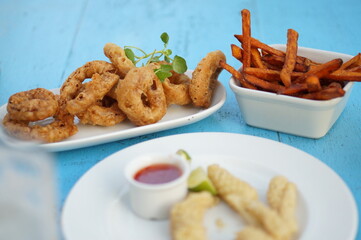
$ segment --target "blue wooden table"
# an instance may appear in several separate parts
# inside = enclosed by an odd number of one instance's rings
[[[98,59],[106,60],[102,50],[105,43],[114,42],[121,46],[128,45],[138,46],[148,51],[161,47],[159,37],[162,32],[168,32],[170,39],[169,48],[187,60],[189,69],[194,69],[201,58],[211,51],[219,49],[225,53],[229,64],[238,67],[239,63],[231,57],[230,44],[239,42],[232,35],[241,33],[241,25],[240,10],[247,7],[251,12],[252,35],[268,44],[285,43],[287,28],[293,28],[299,32],[299,46],[308,47],[354,55],[361,51],[361,1],[357,0],[342,1],[334,0],[313,1],[309,0],[300,1],[224,0],[195,1],[189,0],[175,0],[171,1],[157,0],[148,1],[136,0],[123,1],[119,0],[0,0],[0,104],[4,105],[12,93],[39,87],[50,89],[58,88],[72,71],[88,61]],[[239,112],[235,98],[228,85],[230,74],[224,71],[219,79],[227,89],[227,99],[225,105],[213,115],[197,123],[174,129],[91,147],[55,153],[60,200],[61,206],[70,190],[79,178],[95,164],[111,154],[134,144],[159,137],[183,133],[208,131],[213,132],[228,132],[254,135],[282,142],[300,149],[316,157],[333,169],[346,183],[351,190],[356,200],[360,216],[361,201],[361,87],[359,83],[355,84],[348,104],[341,116],[326,136],[318,140],[294,136],[247,126]],[[361,239],[360,232],[357,239]]]

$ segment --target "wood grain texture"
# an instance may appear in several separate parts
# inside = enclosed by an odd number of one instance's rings
[[[16,92],[38,87],[51,88],[58,88],[71,72],[88,61],[99,59],[106,60],[103,51],[104,43],[113,42],[121,46],[128,45],[139,46],[148,51],[162,47],[159,37],[162,32],[168,32],[170,37],[169,47],[173,52],[187,59],[189,69],[194,69],[198,63],[208,52],[219,49],[226,54],[228,63],[237,68],[241,64],[231,56],[230,43],[239,44],[233,35],[241,33],[241,23],[240,12],[244,7],[251,11],[252,36],[268,44],[279,43],[286,43],[287,29],[292,28],[299,32],[298,45],[354,55],[361,51],[360,41],[361,37],[361,0],[351,0],[344,4],[338,0],[303,1],[221,0],[198,1],[184,0],[154,0],[150,1],[134,0],[81,0],[77,1],[65,0],[61,1],[35,0],[1,0],[0,5],[0,105],[5,104],[10,95]],[[160,137],[182,133],[208,131],[240,133],[264,137],[285,143],[300,149],[320,159],[342,177],[354,195],[360,211],[361,203],[361,86],[355,85],[346,109],[327,135],[317,140],[299,137],[247,126],[240,113],[235,98],[228,85],[230,75],[224,71],[219,79],[227,91],[227,100],[223,108],[208,118],[194,124],[170,130],[92,147],[55,153],[59,187],[59,200],[62,205],[74,183],[95,164],[111,154],[134,144]],[[317,176],[309,176],[313,181],[317,181]],[[360,232],[357,239],[361,239]]]
[[[75,34],[77,30],[77,23],[80,17],[79,14],[83,6],[81,1],[58,1],[53,3],[46,1],[2,1],[0,9],[0,87],[0,104],[6,103],[9,96],[16,92],[38,87],[55,88],[59,86],[58,83],[63,73],[69,51]]]

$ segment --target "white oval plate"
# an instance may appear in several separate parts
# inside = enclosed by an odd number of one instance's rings
[[[138,127],[127,120],[114,126],[108,127],[94,126],[78,124],[79,131],[74,136],[59,142],[42,144],[39,146],[47,151],[61,151],[74,149],[96,145],[124,139],[143,135],[156,132],[183,126],[197,122],[209,116],[217,111],[224,105],[226,98],[226,91],[223,85],[219,82],[215,90],[211,105],[210,107],[206,109],[190,106],[184,106],[172,105],[168,107],[166,115],[158,122],[153,124]],[[5,103],[0,109],[0,120],[4,117],[7,112]],[[55,89],[54,92],[59,94],[59,89]],[[191,76],[191,70],[186,73]]]
[[[100,162],[87,172],[74,186],[65,202],[62,214],[62,229],[67,240],[83,240],[150,239],[165,240],[170,238],[169,221],[148,221],[135,216],[130,209],[128,197],[128,186],[123,176],[123,169],[126,163],[140,154],[157,152],[172,153],[180,149],[184,149],[189,152],[192,157],[192,168],[217,163],[238,177],[247,181],[257,189],[263,202],[264,201],[269,181],[274,175],[281,174],[287,177],[298,186],[299,194],[299,202],[297,212],[298,221],[300,226],[300,233],[297,239],[304,239],[351,240],[355,238],[358,222],[357,208],[352,194],[341,178],[332,170],[319,160],[304,152],[284,144],[274,141],[257,137],[230,133],[190,133],[159,138],[134,145],[113,154]],[[206,212],[205,223],[209,239],[235,239],[235,233],[241,230],[243,226],[242,220],[225,203],[221,203]],[[219,222],[223,223],[221,228]]]

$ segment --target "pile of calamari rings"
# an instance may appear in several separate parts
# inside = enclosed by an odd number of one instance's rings
[[[169,64],[165,62],[159,62],[140,67],[136,67],[125,55],[124,49],[113,43],[107,43],[104,47],[104,55],[109,58],[110,62],[98,60],[88,62],[71,73],[60,88],[59,96],[44,88],[38,88],[16,93],[9,98],[7,106],[7,113],[3,120],[3,126],[10,135],[25,140],[34,140],[48,143],[60,141],[76,134],[78,130],[74,120],[76,116],[81,124],[101,126],[113,126],[127,119],[137,126],[141,126],[156,123],[166,114],[168,105],[187,105],[191,104],[196,107],[206,108],[210,106],[214,90],[217,85],[218,76],[222,70],[219,61],[226,61],[225,55],[219,50],[208,53],[199,63],[190,78],[186,75],[173,72],[171,77],[167,78],[162,82],[158,79],[154,72],[161,64]]]

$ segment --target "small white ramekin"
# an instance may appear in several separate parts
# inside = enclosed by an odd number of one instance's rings
[[[188,191],[187,186],[187,181],[190,171],[190,165],[187,160],[176,154],[146,154],[132,160],[126,166],[124,172],[126,178],[130,186],[130,202],[133,212],[140,217],[151,220],[159,220],[168,219],[171,207],[176,203],[182,200],[186,197]],[[180,177],[170,182],[161,184],[148,184],[139,182],[134,179],[135,174],[140,170],[148,166],[161,163],[174,164],[181,169],[182,173]]]
[[[347,103],[353,86],[353,82],[348,82],[344,88],[346,94],[342,97],[324,101],[305,99],[257,90],[254,90],[240,87],[237,80],[231,77],[229,84],[237,100],[242,117],[248,125],[291,134],[311,138],[321,138],[327,133],[342,113]],[[325,62],[339,57],[345,61],[349,60],[352,56],[344,54],[307,48],[299,47],[298,54],[302,56],[307,57],[317,62]],[[279,50],[285,50],[285,45],[271,45]]]

